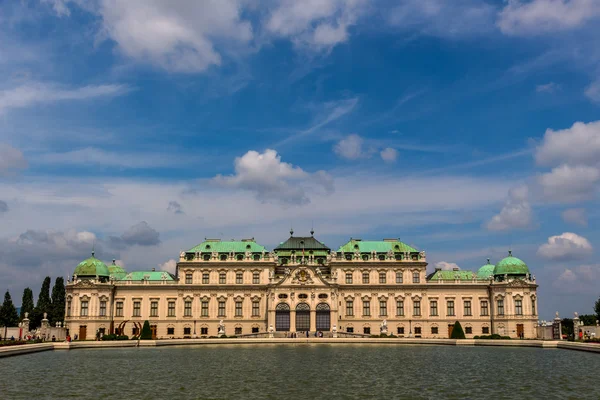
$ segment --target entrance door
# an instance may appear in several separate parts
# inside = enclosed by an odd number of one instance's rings
[[[319,303],[316,308],[316,331],[330,331],[330,306],[326,303]]]
[[[152,339],[155,340],[157,339],[157,325],[151,325],[150,328],[152,336]]]
[[[452,334],[454,326],[453,324],[449,324],[448,327],[448,337],[451,338],[452,336]]]
[[[524,337],[524,325],[522,324],[518,324],[516,325],[517,329],[517,335],[519,338]]]
[[[281,303],[276,306],[275,319],[275,327],[276,331],[290,331],[290,308],[288,304],[284,303]]]
[[[310,331],[310,306],[305,303],[299,303],[296,308],[296,331]]]
[[[87,334],[87,326],[85,325],[80,325],[79,328],[79,335],[78,339],[81,340],[86,340]]]

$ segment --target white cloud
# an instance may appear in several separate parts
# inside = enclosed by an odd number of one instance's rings
[[[366,148],[365,142],[363,138],[356,134],[351,134],[344,138],[334,145],[333,151],[340,157],[349,160],[354,160],[362,158],[367,158],[371,156],[373,149]]]
[[[542,188],[544,196],[549,199],[560,202],[570,203],[584,201],[593,198],[597,190],[597,185],[600,180],[600,171],[597,167],[579,166],[572,167],[566,164],[552,169],[551,172],[541,175],[538,180]]]
[[[176,271],[177,261],[173,259],[171,259],[163,263],[158,265],[160,269],[161,270],[169,272],[174,274]]]
[[[58,101],[79,100],[84,100],[98,97],[117,96],[126,93],[131,89],[128,86],[115,84],[97,85],[90,85],[79,87],[71,88],[55,84],[42,83],[38,82],[30,82],[14,88],[1,90],[0,93],[0,113],[12,108],[21,108],[41,104],[53,103]]]
[[[507,4],[499,14],[497,24],[503,33],[511,35],[536,35],[564,31],[580,27],[589,21],[600,16],[600,3],[596,0],[534,0],[525,2],[520,0],[509,0]]]
[[[564,163],[589,165],[600,162],[600,121],[589,122],[591,123],[576,122],[570,128],[555,131],[551,129],[547,129],[540,145],[536,147],[535,156],[535,160],[539,165],[550,166],[554,166]]]
[[[12,174],[21,169],[27,168],[28,164],[22,152],[19,150],[7,144],[0,143],[0,176],[4,176]]]
[[[388,148],[383,149],[380,153],[380,155],[383,161],[387,163],[393,163],[397,160],[398,152],[393,148],[388,147]]]
[[[598,103],[600,103],[600,80],[596,80],[589,84],[585,89],[584,94],[592,101]]]
[[[583,258],[589,255],[593,252],[593,247],[587,239],[574,233],[566,232],[564,234],[549,237],[547,243],[542,245],[538,248],[538,255],[550,260],[563,261]]]
[[[448,262],[444,261],[440,261],[435,264],[435,267],[440,268],[443,270],[449,270],[460,269],[460,267],[455,263]]]
[[[145,221],[142,221],[132,226],[126,231],[125,231],[121,237],[121,239],[125,245],[129,245],[152,246],[156,245],[160,243],[159,232],[154,229]]]
[[[451,2],[443,0],[405,0],[388,12],[388,19],[390,24],[404,30],[418,30],[421,34],[449,38],[459,38],[489,32],[493,27],[493,21],[495,14],[495,7],[478,0],[456,0]]]
[[[560,85],[559,85],[554,82],[549,82],[549,83],[537,85],[536,88],[536,92],[541,93],[553,93],[560,89]]]
[[[311,175],[299,167],[295,167],[288,163],[282,162],[280,157],[275,150],[267,149],[263,154],[256,151],[249,151],[244,155],[235,159],[235,174],[228,176],[217,175],[212,181],[222,186],[246,190],[254,193],[260,201],[265,202],[272,201],[293,204],[304,204],[310,201],[306,193],[307,185],[312,177],[316,177],[315,182],[329,192],[333,191],[332,181],[328,174],[323,171]]]
[[[36,156],[33,162],[42,165],[73,165],[93,167],[110,168],[120,167],[121,168],[160,168],[177,166],[179,157],[172,157],[172,154],[161,152],[148,153],[144,152],[130,153],[129,152],[123,153],[105,150],[93,147],[87,147],[65,152],[49,152],[40,154]]]
[[[318,50],[330,48],[347,40],[349,35],[348,30],[366,11],[368,6],[369,0],[332,0],[328,1],[314,0],[297,1],[293,0],[282,0],[270,13],[265,25],[267,31],[277,36],[290,38],[297,45]]]
[[[530,227],[532,223],[532,211],[528,199],[528,190],[527,186],[523,185],[510,189],[508,198],[505,203],[499,214],[495,215],[487,224],[487,230],[500,231],[514,229],[521,229]]]
[[[585,209],[581,208],[574,208],[565,210],[561,214],[562,218],[565,222],[575,224],[582,226],[587,226],[588,223]]]
[[[591,294],[597,297],[597,283],[600,279],[600,264],[592,264],[590,265],[582,265],[563,269],[559,276],[553,283],[554,288],[558,291],[564,293]]]

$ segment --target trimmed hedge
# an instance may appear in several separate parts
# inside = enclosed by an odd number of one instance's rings
[[[123,340],[129,340],[129,337],[126,335],[124,335],[108,334],[102,336],[102,340],[104,341]]]
[[[452,330],[451,339],[466,339],[466,337],[462,327],[459,321],[456,321]]]
[[[501,336],[498,334],[491,334],[493,335],[488,335],[474,336],[474,339],[483,339],[498,340],[500,339],[504,340],[508,340],[512,339],[508,336]]]

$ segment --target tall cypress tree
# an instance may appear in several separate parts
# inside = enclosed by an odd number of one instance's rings
[[[37,304],[34,310],[30,319],[30,329],[35,329],[41,326],[41,322],[43,318],[43,313],[51,313],[51,308],[50,289],[51,279],[50,277],[46,277],[43,282],[38,299]]]
[[[9,292],[7,291],[4,297],[4,301],[0,310],[0,325],[7,327],[16,327],[18,324],[18,320],[19,318],[15,307],[13,303]]]
[[[20,313],[20,317],[21,321],[25,316],[25,312],[31,314],[34,308],[33,291],[28,287],[24,289],[21,306]]]
[[[52,298],[51,311],[49,317],[51,324],[53,325],[57,322],[61,322],[64,320],[65,312],[65,292],[64,277],[57,277],[54,285],[52,291]]]

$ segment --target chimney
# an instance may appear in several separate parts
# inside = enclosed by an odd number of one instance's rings
[[[453,270],[454,271],[458,271],[461,269],[458,267],[453,267],[452,271]]]
[[[155,272],[155,268],[153,266],[152,271],[153,272]]]

